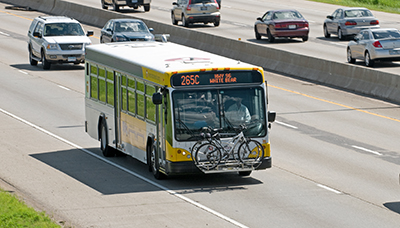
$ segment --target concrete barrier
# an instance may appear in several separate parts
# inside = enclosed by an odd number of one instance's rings
[[[55,15],[66,15],[74,18],[84,23],[98,27],[102,27],[109,19],[116,18],[125,18],[129,17],[143,20],[149,27],[154,28],[155,33],[167,33],[171,35],[170,41],[203,50],[260,66],[267,70],[283,73],[329,85],[391,101],[396,103],[400,103],[400,75],[383,72],[369,68],[326,60],[275,49],[268,47],[243,41],[234,40],[214,35],[204,33],[177,26],[170,25],[102,9],[87,6],[60,0],[0,0],[3,2],[21,6],[28,6],[36,10]]]

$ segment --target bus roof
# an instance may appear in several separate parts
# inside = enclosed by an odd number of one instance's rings
[[[86,47],[86,60],[95,62],[127,72],[131,72],[132,65],[143,67],[162,73],[171,72],[183,72],[193,70],[209,68],[220,68],[221,70],[225,68],[236,69],[244,69],[259,68],[260,72],[263,68],[235,60],[200,50],[177,44],[168,42],[167,43],[152,41],[137,41],[133,42],[128,42],[110,43],[91,45]]]

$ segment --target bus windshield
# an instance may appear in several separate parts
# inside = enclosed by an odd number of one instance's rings
[[[220,129],[221,137],[230,137],[236,134],[234,128],[244,124],[247,130],[244,130],[244,134],[249,137],[260,137],[266,135],[266,112],[264,92],[262,87],[255,87],[247,88],[223,89],[193,90],[177,90],[173,92],[175,134],[176,140],[181,141],[199,140],[201,130],[205,127],[209,127],[215,129]]]

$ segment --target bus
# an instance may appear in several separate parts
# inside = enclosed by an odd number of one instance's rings
[[[104,156],[109,157],[121,155],[128,155],[148,165],[155,178],[160,179],[172,175],[196,173],[211,173],[234,172],[246,177],[254,170],[264,170],[272,166],[269,136],[270,127],[275,118],[276,113],[268,110],[267,85],[265,80],[263,68],[192,48],[169,42],[146,41],[111,43],[87,46],[86,51],[85,74],[85,131],[93,138],[100,141],[100,148]],[[200,169],[193,160],[194,146],[198,142],[202,131],[206,128],[218,129],[222,139],[232,138],[236,134],[233,128],[245,125],[244,135],[261,143],[264,150],[261,164],[257,166],[246,166],[239,162],[221,163],[211,170]],[[235,111],[229,111],[235,107]]]

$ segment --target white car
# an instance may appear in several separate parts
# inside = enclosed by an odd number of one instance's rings
[[[88,31],[86,35],[80,23],[76,20],[65,16],[47,16],[45,17],[39,16],[32,21],[28,33],[28,47],[30,64],[35,66],[38,62],[42,62],[43,69],[50,69],[51,64],[62,63],[70,63],[79,64],[85,62],[85,47],[91,44],[91,41],[88,36],[92,36],[94,31]]]
[[[380,28],[382,29],[368,29],[362,30],[359,34],[355,36],[353,40],[348,43],[347,52],[347,61],[350,63],[355,63],[356,59],[364,60],[366,66],[371,67],[373,66],[375,61],[400,61],[400,31],[394,28],[390,28],[386,29]]]

